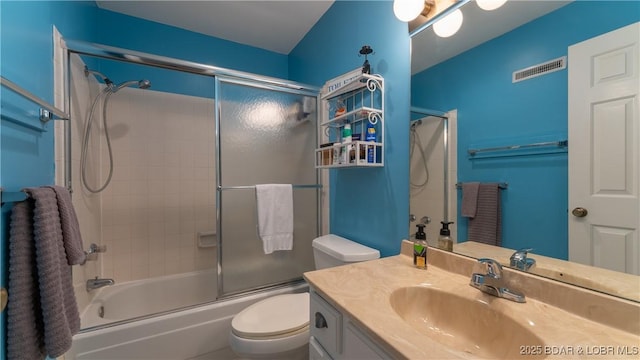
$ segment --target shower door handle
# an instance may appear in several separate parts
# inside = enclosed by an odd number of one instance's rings
[[[323,315],[319,312],[316,312],[315,315],[315,327],[318,328],[328,328],[328,326],[326,320]]]

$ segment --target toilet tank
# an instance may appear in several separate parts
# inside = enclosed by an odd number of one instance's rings
[[[314,239],[312,243],[315,263],[315,268],[320,269],[343,265],[351,263],[377,259],[380,257],[379,251],[339,236],[333,234],[329,234]]]

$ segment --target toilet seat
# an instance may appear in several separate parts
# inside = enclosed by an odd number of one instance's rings
[[[308,332],[309,322],[309,293],[292,294],[278,295],[258,302],[248,307],[236,315],[232,321],[232,332],[238,337],[258,340],[275,339],[292,336],[298,334]]]

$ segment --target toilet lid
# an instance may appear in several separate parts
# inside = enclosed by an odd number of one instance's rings
[[[247,338],[258,338],[271,337],[279,335],[291,333],[307,327],[309,323],[309,293],[278,295],[258,302],[248,307],[235,316],[232,321],[232,326],[233,332],[239,336]]]

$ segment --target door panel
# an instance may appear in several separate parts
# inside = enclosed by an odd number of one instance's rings
[[[639,242],[640,204],[638,189],[640,174],[640,114],[638,93],[640,86],[638,48],[640,25],[636,23],[569,47],[569,260],[633,274],[640,274],[640,246]],[[587,216],[572,215],[572,210],[579,207],[588,210]]]

